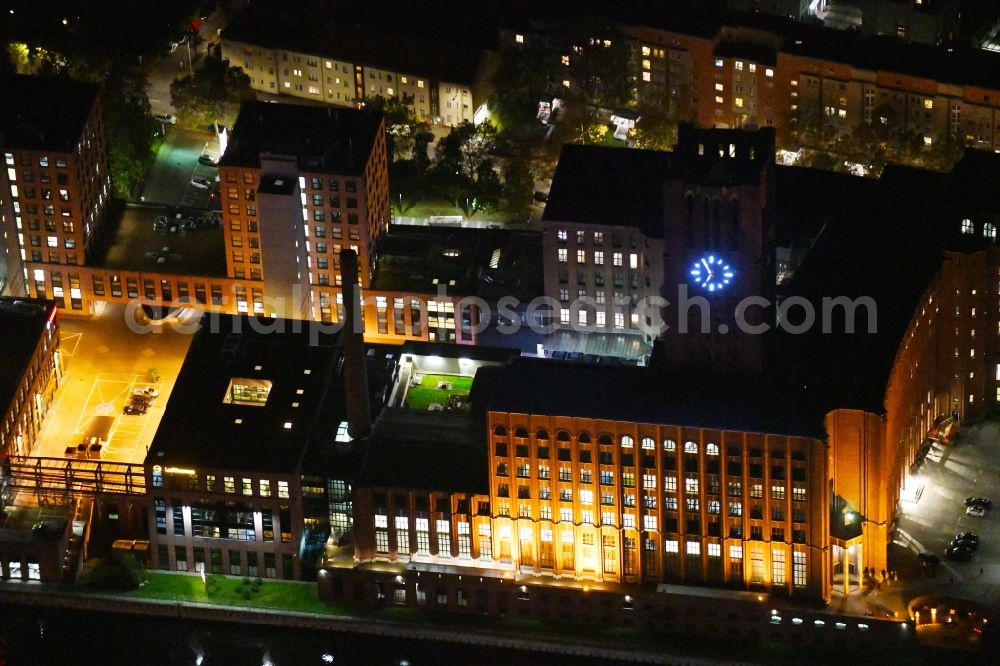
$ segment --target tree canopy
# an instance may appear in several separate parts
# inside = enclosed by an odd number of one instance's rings
[[[174,81],[170,86],[171,101],[179,117],[186,122],[202,125],[221,123],[227,125],[232,125],[242,103],[253,98],[250,79],[240,68],[229,66],[217,55],[210,55],[205,58],[201,67],[189,74]]]

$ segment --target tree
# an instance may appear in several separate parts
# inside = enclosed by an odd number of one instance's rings
[[[201,125],[217,124],[232,125],[242,103],[254,97],[250,87],[251,79],[239,68],[229,66],[218,57],[210,55],[205,58],[201,67],[192,74],[187,75],[174,81],[170,86],[171,101],[180,118],[186,122]]]
[[[480,165],[493,150],[497,136],[496,127],[487,120],[478,126],[466,121],[452,129],[448,135],[439,141],[434,167],[435,174],[447,179],[456,176],[470,180],[474,179]]]
[[[509,158],[504,171],[504,191],[507,201],[507,207],[513,212],[519,215],[527,215],[532,204],[535,184],[526,159],[520,155]]]
[[[499,207],[499,200],[503,189],[491,159],[484,159],[476,167],[475,185],[472,189],[474,195],[472,212],[492,213]]]
[[[421,130],[422,124],[417,121],[413,108],[414,100],[413,95],[405,95],[401,97],[385,97],[377,95],[366,99],[365,104],[365,110],[382,114],[386,128],[388,143],[387,147],[392,160],[406,159],[414,149],[416,136]]]
[[[639,114],[639,119],[635,127],[628,133],[636,148],[656,150],[671,150],[676,143],[678,125],[664,105],[656,104],[651,101],[644,101],[637,110]]]
[[[109,166],[115,197],[126,198],[132,197],[155,158],[152,148],[153,136],[159,124],[150,116],[150,107],[146,92],[146,78],[140,70],[110,72],[104,87],[104,111],[108,132],[108,154]]]
[[[572,102],[588,104],[607,109],[613,109],[626,106],[632,99],[634,86],[630,73],[630,57],[629,42],[621,30],[612,24],[587,18],[567,22],[564,34],[568,35],[572,47],[571,52],[567,54],[569,78],[572,82],[569,90]]]
[[[431,165],[428,150],[430,144],[434,139],[434,134],[425,128],[423,128],[414,136],[413,161],[415,165],[420,172],[425,173],[429,170]]]
[[[499,61],[491,79],[493,93],[489,101],[489,108],[503,130],[519,138],[525,138],[536,134],[541,127],[537,117],[538,103],[543,100],[551,101],[559,84],[557,76],[560,65],[555,51],[539,42],[534,42],[521,48],[503,49],[499,55]]]

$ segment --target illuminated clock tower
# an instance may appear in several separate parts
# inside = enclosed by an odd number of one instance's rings
[[[744,299],[757,296],[773,304],[774,286],[771,201],[774,155],[774,132],[770,128],[751,132],[735,130],[699,129],[685,125],[680,128],[674,166],[665,183],[664,273],[663,296],[669,303],[662,315],[668,327],[659,340],[661,358],[667,368],[687,368],[756,373],[761,369],[764,335],[752,332],[759,324],[773,319],[773,309]]]

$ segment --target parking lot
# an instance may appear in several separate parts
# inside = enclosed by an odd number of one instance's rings
[[[121,268],[152,272],[179,273],[193,275],[222,276],[226,275],[224,237],[220,226],[212,222],[189,231],[176,224],[159,229],[153,224],[157,217],[172,216],[170,209],[154,205],[130,205],[121,211],[119,218],[113,222],[116,226],[113,235],[101,248],[102,252],[93,258],[94,264],[112,268]],[[182,217],[197,217],[208,220],[204,215],[186,209]]]
[[[95,416],[110,416],[114,418],[109,440],[102,452],[102,459],[141,464],[161,418],[172,387],[190,343],[191,335],[174,331],[168,326],[154,327],[150,334],[136,334],[125,324],[125,306],[108,304],[98,316],[88,319],[61,319],[62,354],[65,373],[54,402],[45,418],[41,435],[32,453],[36,456],[62,457],[67,447],[78,444]],[[134,390],[152,386],[160,393],[143,415],[124,415],[122,410]]]
[[[975,599],[990,605],[1000,602],[1000,456],[1000,422],[985,422],[964,428],[952,446],[936,445],[915,476],[923,487],[917,502],[902,502],[894,543],[890,548],[890,563],[913,587],[912,594],[935,592]],[[951,561],[945,555],[945,550],[956,532],[974,531],[980,538],[979,546],[971,561]],[[967,515],[964,500],[970,496],[991,498],[995,505],[981,517]],[[920,570],[917,557],[921,552],[939,556],[941,563],[934,577],[925,576]]]
[[[198,158],[204,154],[216,161],[220,158],[219,142],[215,136],[208,132],[173,125],[167,127],[167,134],[146,177],[142,193],[143,202],[167,205],[180,205],[196,209],[218,208],[218,201],[212,202],[209,196],[209,190],[200,189],[191,184],[191,179],[198,177],[214,182],[218,174],[217,168],[199,163]]]

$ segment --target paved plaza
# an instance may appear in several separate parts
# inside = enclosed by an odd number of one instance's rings
[[[141,463],[156,431],[170,393],[191,340],[191,334],[176,331],[170,325],[150,322],[139,312],[137,329],[145,332],[136,333],[126,324],[127,308],[121,305],[106,305],[99,314],[91,319],[64,317],[61,321],[61,354],[64,376],[52,406],[46,416],[41,435],[32,452],[34,456],[63,457],[67,447],[77,445],[98,415],[114,417],[109,440],[102,453],[102,459],[117,462]],[[121,412],[133,390],[153,386],[159,393],[145,415],[126,415]]]

